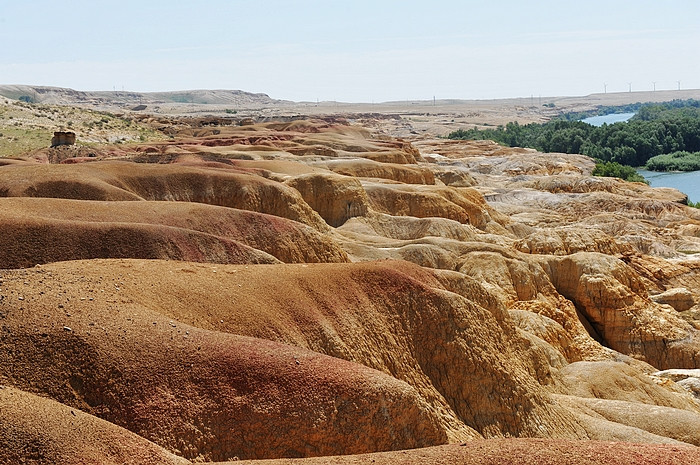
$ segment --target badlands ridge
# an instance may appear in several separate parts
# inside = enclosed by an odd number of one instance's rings
[[[378,134],[336,117],[236,125],[225,119],[177,119],[162,142],[47,148],[0,162],[0,463],[133,463],[178,464],[255,459],[311,458],[299,463],[700,463],[700,265],[700,210],[689,208],[680,192],[590,175],[594,164],[587,157],[504,148],[489,142],[416,137],[409,141]],[[164,119],[141,119],[162,131]]]

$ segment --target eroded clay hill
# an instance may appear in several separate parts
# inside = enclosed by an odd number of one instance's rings
[[[602,463],[700,463],[700,288],[700,214],[685,205],[681,193],[591,176],[592,162],[585,157],[502,148],[490,143],[389,139],[337,120],[206,127],[182,120],[169,127],[174,139],[162,143],[82,149],[47,149],[0,163],[0,463],[166,463],[337,456],[334,463],[525,463]]]

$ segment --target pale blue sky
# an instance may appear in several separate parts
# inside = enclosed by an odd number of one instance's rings
[[[635,90],[663,89],[688,88],[700,88],[700,3],[695,0],[660,1],[629,0],[527,1],[298,0],[118,1],[0,1],[0,84],[29,84],[63,86],[83,90],[126,90],[147,91],[210,88],[238,89],[269,94],[273,98],[300,100],[384,101],[391,100],[445,98],[485,99],[508,97],[583,95],[603,91],[606,82],[608,92]]]

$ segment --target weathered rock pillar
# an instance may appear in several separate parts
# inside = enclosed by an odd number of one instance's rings
[[[54,147],[62,145],[74,145],[76,141],[76,134],[73,132],[68,132],[58,131],[53,133],[54,135],[51,141],[51,147]]]

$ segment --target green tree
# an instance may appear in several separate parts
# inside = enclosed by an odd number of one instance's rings
[[[513,122],[496,128],[461,130],[449,134],[447,138],[458,139],[490,139],[502,144],[510,146],[530,147],[545,152],[559,152],[584,154],[607,162],[611,161],[630,166],[642,166],[653,157],[679,151],[700,152],[700,101],[693,100],[683,101],[674,101],[661,104],[646,105],[636,104],[631,106],[638,108],[638,114],[629,121],[596,127],[579,121],[559,119],[540,124],[535,123],[524,125]],[[630,106],[607,108],[608,112],[615,108],[624,108],[629,110]]]
[[[601,163],[597,163],[592,173],[594,176],[609,177],[614,177],[633,182],[642,182],[648,184],[648,182],[645,178],[638,174],[634,168],[622,165],[616,162],[603,162]]]

